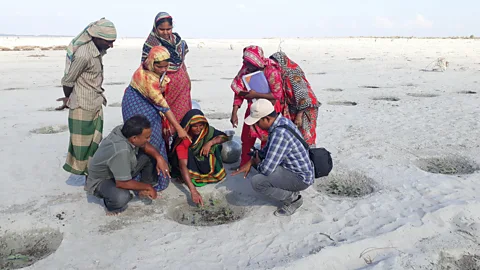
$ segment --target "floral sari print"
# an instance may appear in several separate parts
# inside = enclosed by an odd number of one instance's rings
[[[263,70],[265,77],[266,77],[270,87],[270,91],[277,100],[275,107],[276,111],[279,112],[283,109],[282,107],[284,95],[283,90],[283,83],[279,65],[274,61],[265,57],[261,47],[252,45],[244,48],[243,53],[243,59],[258,68]],[[250,99],[246,99],[238,94],[242,91],[247,91],[242,79],[243,76],[249,73],[247,67],[244,63],[230,86],[234,93],[234,105],[241,106],[244,100],[247,100],[247,110],[244,118],[249,117],[251,104],[254,102]],[[259,138],[263,140],[268,136],[267,132],[262,130],[256,129],[253,125],[250,129],[250,134],[252,137]]]
[[[302,124],[299,128],[306,142],[310,145],[315,145],[316,141],[316,125],[318,114],[318,109],[321,104],[318,101],[302,69],[283,52],[278,52],[269,57],[275,60],[281,68],[282,77],[284,88],[286,106],[284,107],[283,114],[287,117],[294,121],[299,111],[303,111]]]

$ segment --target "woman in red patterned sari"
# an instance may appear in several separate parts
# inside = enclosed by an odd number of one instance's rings
[[[282,75],[285,104],[282,114],[286,117],[290,119],[296,124],[308,145],[311,147],[315,147],[316,143],[316,129],[318,113],[318,109],[321,104],[318,101],[303,71],[298,64],[288,58],[286,54],[282,52],[278,52],[269,57],[273,60],[280,66]]]
[[[237,127],[238,123],[238,117],[237,112],[245,99],[247,102],[247,109],[245,114],[245,118],[250,115],[250,108],[253,102],[252,100],[261,98],[271,100],[275,105],[276,112],[280,112],[283,110],[282,105],[284,102],[283,84],[281,72],[281,69],[277,62],[265,57],[262,48],[255,46],[249,46],[243,49],[243,65],[237,75],[232,82],[231,87],[234,92],[234,100],[231,118],[232,127]],[[262,147],[265,143],[268,136],[267,132],[245,124],[244,123],[241,136],[242,146],[242,150],[240,167],[250,160],[250,156],[248,154],[258,138],[262,141]],[[266,94],[258,93],[253,90],[248,91],[245,86],[242,80],[242,76],[259,70],[262,70],[269,84],[271,93]]]
[[[185,56],[188,52],[188,47],[185,41],[181,39],[180,34],[172,32],[173,24],[172,18],[167,12],[159,12],[155,18],[153,29],[144,43],[142,55],[142,63],[145,61],[151,49],[156,46],[163,46],[168,49],[171,56],[167,74],[170,79],[168,90],[165,94],[165,98],[170,107],[170,109],[179,123],[186,113],[192,109],[191,96],[191,81],[184,62]]]

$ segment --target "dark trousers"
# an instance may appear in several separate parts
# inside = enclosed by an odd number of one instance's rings
[[[108,179],[101,182],[97,187],[94,194],[98,197],[103,198],[105,206],[109,212],[120,212],[124,211],[127,207],[128,203],[133,197],[129,190],[123,189],[116,187],[116,183],[114,179]],[[155,184],[157,179],[156,168],[156,160],[146,154],[140,149],[137,158],[137,164],[132,173],[134,177],[141,173],[141,177],[140,182],[150,184]]]
[[[302,180],[299,176],[289,171],[281,166],[277,166],[274,172],[267,176],[260,173],[252,177],[251,183],[254,190],[266,196],[274,199],[283,203],[289,203],[296,199],[296,196],[298,196],[298,192],[302,191],[308,188],[310,186],[305,183]]]

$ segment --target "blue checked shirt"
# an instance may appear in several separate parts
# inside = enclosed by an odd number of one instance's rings
[[[293,122],[281,115],[280,114],[268,130],[269,134],[268,140],[266,146],[261,150],[265,155],[265,159],[260,162],[257,167],[257,171],[267,176],[274,172],[277,166],[281,166],[290,171],[300,176],[305,184],[310,185],[314,183],[314,170],[313,165],[309,157],[309,154],[303,145],[291,132],[284,128],[275,128],[280,125],[286,125],[292,128],[301,136],[301,134]]]

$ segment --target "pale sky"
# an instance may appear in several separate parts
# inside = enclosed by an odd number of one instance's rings
[[[175,31],[185,38],[250,38],[273,37],[325,37],[358,36],[457,36],[480,35],[480,1],[476,0],[292,0],[258,0],[248,1],[212,0],[174,0],[170,1],[160,0],[112,1],[90,0],[64,1],[54,0],[3,1],[0,13],[0,33],[7,34],[34,35],[64,35],[73,36],[77,34],[89,23],[104,17],[115,23],[119,37],[146,37],[152,28],[154,17],[159,11],[167,11],[174,17]]]

